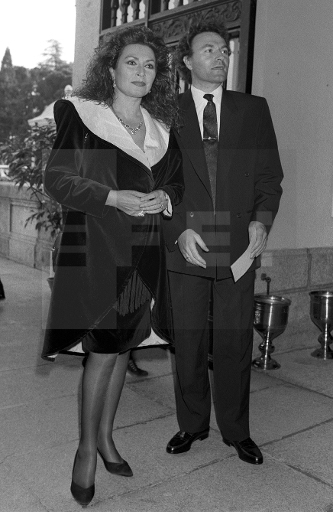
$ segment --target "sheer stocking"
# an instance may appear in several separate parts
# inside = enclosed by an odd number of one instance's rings
[[[111,433],[112,431],[113,419],[116,412],[125,377],[127,364],[122,364],[122,360],[126,360],[127,355],[89,353],[84,370],[82,382],[81,434],[76,458],[73,470],[73,479],[75,483],[84,488],[88,488],[94,483],[97,459],[97,441],[101,420],[104,415],[104,407],[106,410],[105,416],[111,423]],[[107,436],[112,440],[112,435]],[[117,364],[118,356],[120,364]]]
[[[113,426],[115,417],[119,402],[125,379],[130,351],[119,355],[116,362],[110,381],[107,392],[98,434],[98,447],[102,455],[107,461],[119,463],[123,461],[115,446],[112,438]]]

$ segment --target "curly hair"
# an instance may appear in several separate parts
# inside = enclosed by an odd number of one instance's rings
[[[154,118],[169,127],[173,125],[178,126],[179,113],[177,105],[175,88],[173,84],[169,63],[170,59],[169,51],[163,40],[150,29],[141,26],[122,29],[117,31],[106,41],[96,48],[93,56],[88,65],[86,76],[81,87],[77,88],[74,92],[78,97],[108,106],[112,105],[115,92],[113,82],[110,71],[110,67],[115,68],[123,49],[129,44],[139,44],[147,46],[153,50],[156,61],[156,76],[149,94],[143,97],[141,104]]]
[[[222,37],[229,49],[229,35],[226,28],[222,22],[208,21],[204,21],[191,24],[187,33],[180,39],[178,44],[173,53],[173,64],[183,79],[188,83],[192,83],[191,71],[186,66],[183,60],[185,56],[191,57],[193,53],[192,46],[192,42],[195,36],[204,32],[212,32],[216,33]]]

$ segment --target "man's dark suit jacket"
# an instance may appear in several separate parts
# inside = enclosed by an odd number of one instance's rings
[[[264,98],[231,91],[223,91],[221,110],[216,191],[216,212],[214,212],[210,186],[201,135],[194,102],[190,90],[179,96],[179,101],[184,125],[179,129],[178,140],[182,152],[185,192],[182,203],[176,207],[172,219],[164,221],[164,227],[168,249],[167,254],[168,269],[177,272],[221,279],[231,276],[230,266],[245,250],[249,243],[248,228],[250,222],[256,220],[265,224],[268,233],[278,210],[282,190],[280,184],[283,176],[275,134],[267,102]],[[180,234],[188,227],[199,233],[209,248],[209,254],[198,249],[207,263],[206,269],[187,263],[178,248],[176,242]],[[258,257],[248,271],[252,271],[261,264]]]

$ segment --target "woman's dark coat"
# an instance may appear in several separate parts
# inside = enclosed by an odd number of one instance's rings
[[[95,328],[110,311],[132,275],[136,271],[156,301],[152,314],[152,326],[159,336],[170,341],[171,313],[167,282],[164,248],[160,226],[160,214],[132,217],[114,207],[104,206],[110,190],[136,190],[145,194],[157,189],[163,189],[169,196],[173,205],[180,202],[183,192],[183,184],[181,168],[181,155],[174,135],[171,129],[168,150],[161,160],[150,169],[143,164],[114,145],[100,138],[86,127],[71,101],[62,100],[55,103],[55,118],[57,126],[57,137],[45,173],[45,188],[49,195],[63,205],[64,225],[58,258],[42,356],[47,356],[70,348],[82,340],[87,332]]]

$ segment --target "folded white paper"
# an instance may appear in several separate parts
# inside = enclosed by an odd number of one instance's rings
[[[233,276],[235,282],[239,280],[245,273],[250,267],[253,262],[253,258],[250,258],[251,251],[254,244],[256,238],[254,233],[250,238],[250,242],[247,248],[243,254],[231,265],[231,269]]]

